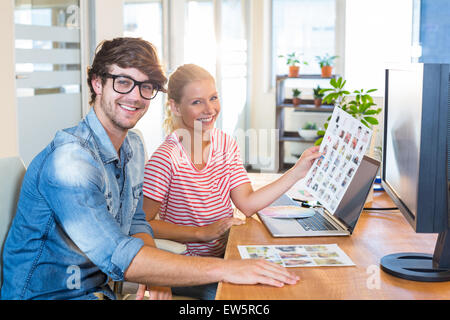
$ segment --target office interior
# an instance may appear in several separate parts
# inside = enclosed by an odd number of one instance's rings
[[[237,138],[244,162],[249,170],[277,172],[283,169],[278,160],[276,109],[276,76],[288,73],[286,62],[281,56],[296,51],[308,65],[302,65],[300,75],[320,74],[320,68],[315,56],[335,55],[333,74],[346,80],[346,90],[377,89],[372,95],[377,105],[382,108],[384,101],[384,69],[393,64],[404,64],[413,61],[446,63],[450,60],[447,39],[449,31],[442,18],[450,11],[447,1],[411,0],[388,1],[360,0],[201,0],[197,1],[179,0],[9,0],[1,2],[2,47],[0,60],[2,72],[3,121],[0,157],[20,155],[26,165],[52,138],[56,130],[75,125],[89,110],[86,70],[100,41],[120,36],[142,37],[156,45],[161,60],[168,75],[183,63],[196,63],[206,68],[215,76],[222,103],[222,112],[216,126]],[[149,155],[163,141],[165,134],[161,125],[164,118],[165,95],[161,94],[152,103],[149,111],[136,127],[142,132]],[[285,130],[296,131],[308,123],[314,123],[322,127],[329,114],[322,112],[297,112],[289,108],[285,115]],[[295,141],[285,143],[283,161],[293,164],[303,150],[313,144]],[[329,87],[329,79],[303,80],[299,83],[293,82],[291,86],[300,88],[304,99],[311,98],[313,86]],[[372,149],[376,151],[383,125],[377,127]],[[290,98],[291,93],[289,88],[285,97]]]
[[[298,51],[309,65],[301,65],[299,79],[294,79],[284,94],[291,99],[291,88],[300,88],[304,99],[312,99],[314,87],[329,88],[329,78],[321,78],[317,56],[334,55],[333,76],[345,79],[347,91],[377,89],[372,94],[376,107],[383,108],[385,97],[385,68],[419,62],[450,63],[450,27],[447,20],[450,15],[450,2],[445,0],[148,0],[2,0],[0,4],[1,49],[0,54],[0,84],[3,107],[3,120],[0,129],[0,159],[19,155],[26,165],[50,142],[57,130],[76,125],[90,110],[86,71],[94,55],[97,44],[103,40],[123,36],[142,37],[155,45],[167,75],[184,63],[195,63],[204,67],[214,75],[222,103],[222,112],[215,126],[237,138],[244,164],[250,172],[278,173],[286,169],[279,159],[289,167],[313,142],[293,139],[285,143],[281,158],[276,114],[277,104],[277,77],[288,73],[286,60],[279,56]],[[136,127],[142,135],[149,156],[158,147],[165,137],[162,124],[164,119],[165,95],[159,93],[157,99],[152,100],[149,110]],[[322,128],[331,113],[321,111],[300,112],[288,107],[284,116],[284,129],[295,132],[312,122]],[[380,159],[383,130],[383,111],[377,116],[380,124],[375,127],[370,149],[372,157]]]

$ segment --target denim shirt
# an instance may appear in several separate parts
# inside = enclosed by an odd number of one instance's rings
[[[108,277],[115,281],[124,281],[124,274],[133,259],[143,245],[143,240],[131,236],[138,233],[152,234],[151,226],[147,223],[142,207],[143,199],[142,187],[144,174],[145,155],[139,136],[130,131],[120,149],[120,159],[106,132],[92,109],[78,126],[57,132],[54,139],[31,163],[26,173],[22,186],[16,215],[5,243],[3,259],[3,284],[1,294],[1,299],[96,299],[95,293],[101,293],[114,300],[114,295],[107,285]]]

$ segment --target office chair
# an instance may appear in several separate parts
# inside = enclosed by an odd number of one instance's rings
[[[6,239],[10,226],[15,215],[21,187],[22,181],[26,171],[25,165],[19,157],[0,158],[0,181],[1,179],[0,188],[0,289],[2,285],[2,275],[3,269],[2,265],[3,249],[4,242]]]

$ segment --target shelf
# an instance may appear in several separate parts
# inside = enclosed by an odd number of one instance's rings
[[[333,78],[337,78],[337,75],[332,75],[332,77],[323,77],[319,74],[301,74],[297,77],[290,77],[286,74],[287,75],[278,75],[276,76],[276,80],[295,79],[327,79],[329,80]]]
[[[318,137],[317,137],[313,139],[306,139],[299,136],[298,132],[292,131],[285,131],[283,135],[278,139],[281,141],[291,141],[298,142],[313,143],[316,141]]]
[[[334,106],[328,105],[322,105],[321,107],[317,107],[313,104],[301,104],[297,106],[295,106],[292,104],[286,103],[281,104],[277,105],[277,108],[294,108],[294,111],[313,112],[315,112],[332,113],[334,109]]]

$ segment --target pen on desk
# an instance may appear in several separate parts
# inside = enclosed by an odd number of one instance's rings
[[[304,207],[309,208],[312,206],[306,201],[295,198],[292,198],[292,200],[299,202],[300,202],[301,206]]]

